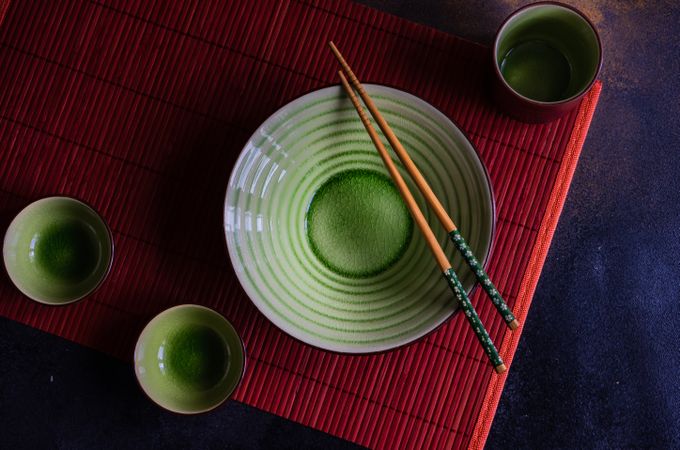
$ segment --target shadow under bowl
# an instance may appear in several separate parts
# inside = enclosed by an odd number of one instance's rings
[[[32,300],[48,305],[65,305],[80,300],[95,291],[108,275],[113,261],[113,241],[109,228],[100,215],[85,203],[70,197],[47,197],[29,204],[13,219],[5,235],[3,249],[3,260],[10,279],[21,292]]]
[[[187,304],[173,307],[162,312],[152,319],[143,330],[135,347],[134,362],[136,377],[142,389],[150,399],[163,408],[179,414],[195,414],[210,411],[224,402],[233,392],[242,378],[245,367],[245,351],[241,340],[231,323],[214,310],[198,305]]]

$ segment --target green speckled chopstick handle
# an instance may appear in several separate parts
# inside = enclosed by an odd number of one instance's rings
[[[497,372],[501,373],[505,370],[505,366],[499,354],[470,301],[454,270],[450,268],[443,273],[455,296],[459,302],[466,317],[483,348]]]
[[[518,327],[518,322],[513,314],[479,262],[474,255],[459,231],[456,229],[449,233],[452,241],[472,270],[480,284],[491,299],[496,309],[510,328],[514,330]]]

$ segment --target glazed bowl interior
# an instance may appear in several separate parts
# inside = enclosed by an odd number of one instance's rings
[[[49,197],[31,203],[18,214],[9,226],[4,239],[3,256],[5,266],[10,278],[20,291],[33,300],[50,305],[62,305],[74,302],[93,292],[104,280],[110,269],[113,256],[113,244],[110,231],[101,216],[85,203],[69,197]]]
[[[156,403],[167,410],[184,414],[194,414],[208,411],[220,405],[230,396],[242,378],[245,364],[245,352],[241,341],[235,329],[222,315],[211,309],[197,305],[181,305],[164,311],[152,319],[141,333],[134,352],[135,373],[142,390]]]
[[[272,115],[248,141],[232,172],[225,201],[224,228],[232,264],[246,293],[265,316],[290,335],[314,346],[338,352],[367,353],[388,350],[415,341],[443,323],[458,307],[425,243],[414,225],[353,107],[338,85],[304,95]],[[373,99],[467,239],[480,261],[488,259],[494,229],[495,211],[490,183],[483,165],[471,143],[453,123],[431,105],[407,93],[383,86],[365,85]],[[405,170],[399,163],[398,167],[468,291],[473,287],[474,277],[458,255]]]

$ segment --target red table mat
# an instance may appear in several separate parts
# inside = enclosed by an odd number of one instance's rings
[[[0,217],[3,227],[29,201],[51,194],[73,195],[91,203],[113,228],[117,256],[106,284],[87,300],[65,307],[43,307],[22,297],[4,275],[0,280],[0,314],[130,361],[136,336],[149,318],[169,306],[187,302],[203,304],[222,312],[240,331],[248,351],[248,371],[235,399],[372,448],[483,447],[506,375],[496,376],[461,315],[422,341],[398,350],[371,356],[344,356],[313,349],[286,336],[260,315],[237,283],[223,243],[222,208],[229,173],[245,140],[270,113],[301,94],[336,82],[336,65],[325,43],[333,38],[364,81],[390,85],[422,97],[456,121],[476,145],[490,172],[498,207],[497,239],[489,273],[523,324],[600,91],[598,82],[577,111],[558,121],[541,125],[524,125],[499,114],[485,94],[489,49],[347,1],[204,1],[148,2],[141,0],[53,1],[12,1],[0,30]],[[490,303],[478,293],[472,300],[507,363],[511,363],[521,331],[509,334]],[[8,2],[0,0],[0,16]]]

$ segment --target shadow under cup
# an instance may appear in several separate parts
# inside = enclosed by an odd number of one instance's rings
[[[602,53],[599,37],[592,23],[581,13],[570,6],[549,2],[528,5],[509,16],[497,32],[493,49],[494,81],[494,96],[497,103],[507,114],[526,122],[544,122],[558,118],[576,107],[595,81],[601,67]]]

